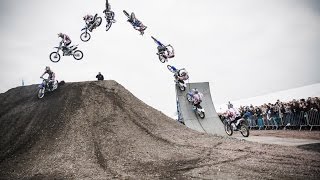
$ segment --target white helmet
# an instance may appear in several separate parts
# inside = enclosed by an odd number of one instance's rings
[[[185,69],[181,69],[180,71],[179,69],[179,75],[182,76],[186,76],[187,75],[187,71]]]
[[[197,88],[194,88],[193,90],[194,94],[198,94],[199,92]]]
[[[83,19],[84,20],[88,20],[90,17],[90,15],[88,14],[84,16]]]

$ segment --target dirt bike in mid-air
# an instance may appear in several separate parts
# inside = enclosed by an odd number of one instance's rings
[[[174,81],[181,91],[185,91],[186,89],[186,84],[185,82],[183,83],[179,81],[175,78],[175,81]],[[176,75],[174,75],[176,78],[177,74],[177,70],[178,71],[174,66],[168,65],[167,66],[168,70]]]
[[[82,51],[78,50],[77,51],[78,45],[73,45],[68,47],[64,47],[62,46],[63,42],[62,40],[59,44],[59,47],[53,47],[57,49],[58,50],[51,53],[50,53],[49,57],[51,61],[56,63],[56,62],[60,61],[61,55],[60,57],[59,51],[61,50],[63,54],[63,56],[72,56],[77,60],[81,60],[83,58],[83,54]]]
[[[151,37],[155,42],[159,42],[161,44],[158,44],[158,52],[155,54],[157,54],[160,61],[160,62],[164,63],[168,61],[168,59],[173,58],[175,56],[174,52],[174,48],[170,44],[168,45],[164,45],[157,40],[157,39],[152,36]]]
[[[111,7],[108,2],[108,0],[106,2],[106,9],[102,12],[105,14],[106,24],[106,31],[108,31],[111,27],[113,22],[114,23],[117,21],[114,18],[115,15],[113,11],[111,11]]]
[[[249,135],[249,129],[246,120],[243,118],[239,117],[234,120],[229,119],[231,118],[226,118],[223,123],[224,124],[225,132],[228,134],[226,135],[232,136],[234,130],[235,131],[240,131],[240,132],[244,137],[248,137]]]
[[[44,78],[40,78],[44,80],[42,82],[39,86],[38,94],[37,95],[39,99],[43,98],[45,94],[45,93],[54,91],[55,90],[58,88],[58,84],[59,84],[57,80],[53,82],[50,83],[52,83],[50,86],[49,80]]]
[[[205,111],[203,107],[199,105],[197,106],[193,105],[193,110],[197,116],[198,115],[201,119],[204,119],[205,117]],[[186,95],[186,97],[188,101],[189,102],[193,103],[193,94],[192,92],[188,92]]]
[[[102,18],[97,16],[99,15],[97,14],[96,13],[93,19],[93,22],[91,24],[87,24],[82,30],[81,28],[81,31],[85,31],[81,33],[80,38],[83,42],[86,42],[90,40],[91,36],[89,32],[90,31],[91,31],[96,28],[100,26],[102,22]]]
[[[145,30],[146,30],[147,26],[143,25],[143,23],[137,19],[135,17],[133,12],[132,15],[134,17],[130,17],[132,16],[127,12],[124,9],[123,11],[126,16],[127,16],[128,20],[128,22],[132,25],[134,29],[140,32],[140,35],[143,35]]]
[[[116,22],[117,21],[113,18],[114,14],[113,16],[110,12],[105,12],[105,16],[106,22],[107,23],[106,26],[106,31],[107,31],[111,28],[112,24]]]

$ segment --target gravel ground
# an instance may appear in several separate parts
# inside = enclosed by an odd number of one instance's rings
[[[0,179],[320,179],[320,153],[312,148],[289,147],[277,145],[260,144],[227,137],[220,137],[197,132],[187,128],[147,105],[135,97],[123,87],[114,81],[68,83],[61,87],[54,93],[45,95],[44,99],[38,100],[35,96],[36,86],[18,87],[0,95]],[[269,133],[273,131],[252,131],[252,135],[262,133]]]
[[[311,139],[320,140],[320,131],[316,131],[302,130],[301,131],[297,130],[252,130],[250,135],[255,136],[269,136],[285,138],[305,139]]]

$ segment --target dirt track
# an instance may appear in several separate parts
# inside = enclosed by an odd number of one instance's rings
[[[320,152],[313,149],[260,144],[237,140],[232,138],[220,137],[199,133],[189,129],[177,123],[160,112],[148,106],[136,98],[122,86],[113,81],[96,82],[68,83],[52,94],[48,94],[42,100],[38,100],[35,95],[36,86],[18,87],[0,95],[0,177],[6,179],[16,179],[20,178],[29,179],[131,179],[307,179],[320,179]]]
[[[256,136],[270,136],[284,138],[288,138],[305,139],[309,139],[320,140],[320,131],[316,131],[302,130],[301,131],[297,130],[253,130],[255,131],[251,131],[251,135]]]

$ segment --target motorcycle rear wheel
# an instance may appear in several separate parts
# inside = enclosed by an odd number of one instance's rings
[[[200,112],[199,115],[200,118],[203,119],[205,118],[205,113],[204,112]]]
[[[185,86],[178,85],[180,90],[183,91],[185,91],[185,89],[186,91]]]
[[[244,136],[242,137],[248,137],[249,135],[249,130],[248,126],[244,125],[241,125],[240,129],[240,133]]]
[[[168,60],[162,55],[160,54],[158,55],[159,57],[160,62],[164,63]]]
[[[59,61],[60,61],[60,54],[56,52],[51,52],[53,53],[50,53],[49,57],[51,61],[55,63]]]
[[[55,81],[57,82],[53,84],[53,88],[54,90],[58,89],[59,84],[58,80]]]
[[[80,39],[84,42],[85,42],[89,41],[91,37],[90,33],[86,32],[84,32],[80,35]]]

